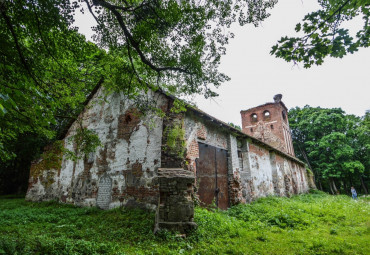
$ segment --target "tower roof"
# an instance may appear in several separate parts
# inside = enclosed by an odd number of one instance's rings
[[[281,100],[282,98],[282,94],[278,94],[273,97],[274,101],[275,102],[268,102],[264,104],[251,108],[250,108],[246,110],[241,110],[241,113],[246,112],[248,112],[254,110],[258,108],[267,106],[272,105],[270,106],[276,105],[280,105],[287,111],[288,111],[287,107],[285,105]]]

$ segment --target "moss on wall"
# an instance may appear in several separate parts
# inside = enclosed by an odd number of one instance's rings
[[[164,132],[166,136],[166,150],[168,154],[173,155],[179,157],[184,157],[185,152],[186,148],[185,135],[185,131],[181,124],[175,124],[175,125],[167,127],[166,127]]]
[[[45,171],[53,169],[56,170],[60,171],[62,162],[63,154],[63,141],[57,141],[52,144],[45,147],[40,159],[36,162],[33,162],[31,166],[30,172],[30,176],[34,177],[32,178],[37,178],[42,176],[44,172]],[[55,173],[52,173],[48,172],[47,177],[47,183],[52,184],[53,182]]]

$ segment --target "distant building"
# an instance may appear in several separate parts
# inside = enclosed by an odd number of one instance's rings
[[[280,150],[295,157],[287,114],[288,110],[281,100],[283,95],[279,94],[274,96],[274,102],[267,103],[250,109],[241,111],[242,125],[242,131],[247,134],[256,138]]]

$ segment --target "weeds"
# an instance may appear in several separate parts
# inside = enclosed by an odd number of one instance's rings
[[[115,209],[108,211],[102,211],[95,208],[79,208],[54,202],[33,203],[18,199],[0,198],[0,254],[193,254],[370,254],[368,243],[370,235],[370,206],[367,198],[354,201],[345,196],[332,196],[319,192],[287,198],[270,197],[259,199],[251,204],[235,206],[226,211],[210,210],[196,207],[195,219],[199,228],[185,238],[167,231],[161,231],[157,235],[153,235],[154,221],[154,213],[142,210]]]

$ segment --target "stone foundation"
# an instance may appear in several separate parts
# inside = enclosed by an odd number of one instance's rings
[[[161,229],[167,229],[173,231],[177,231],[181,233],[186,233],[197,227],[196,223],[194,221],[194,213],[193,190],[195,178],[193,172],[178,168],[160,168],[158,171],[158,178],[160,197],[156,213],[156,221],[155,232]]]

